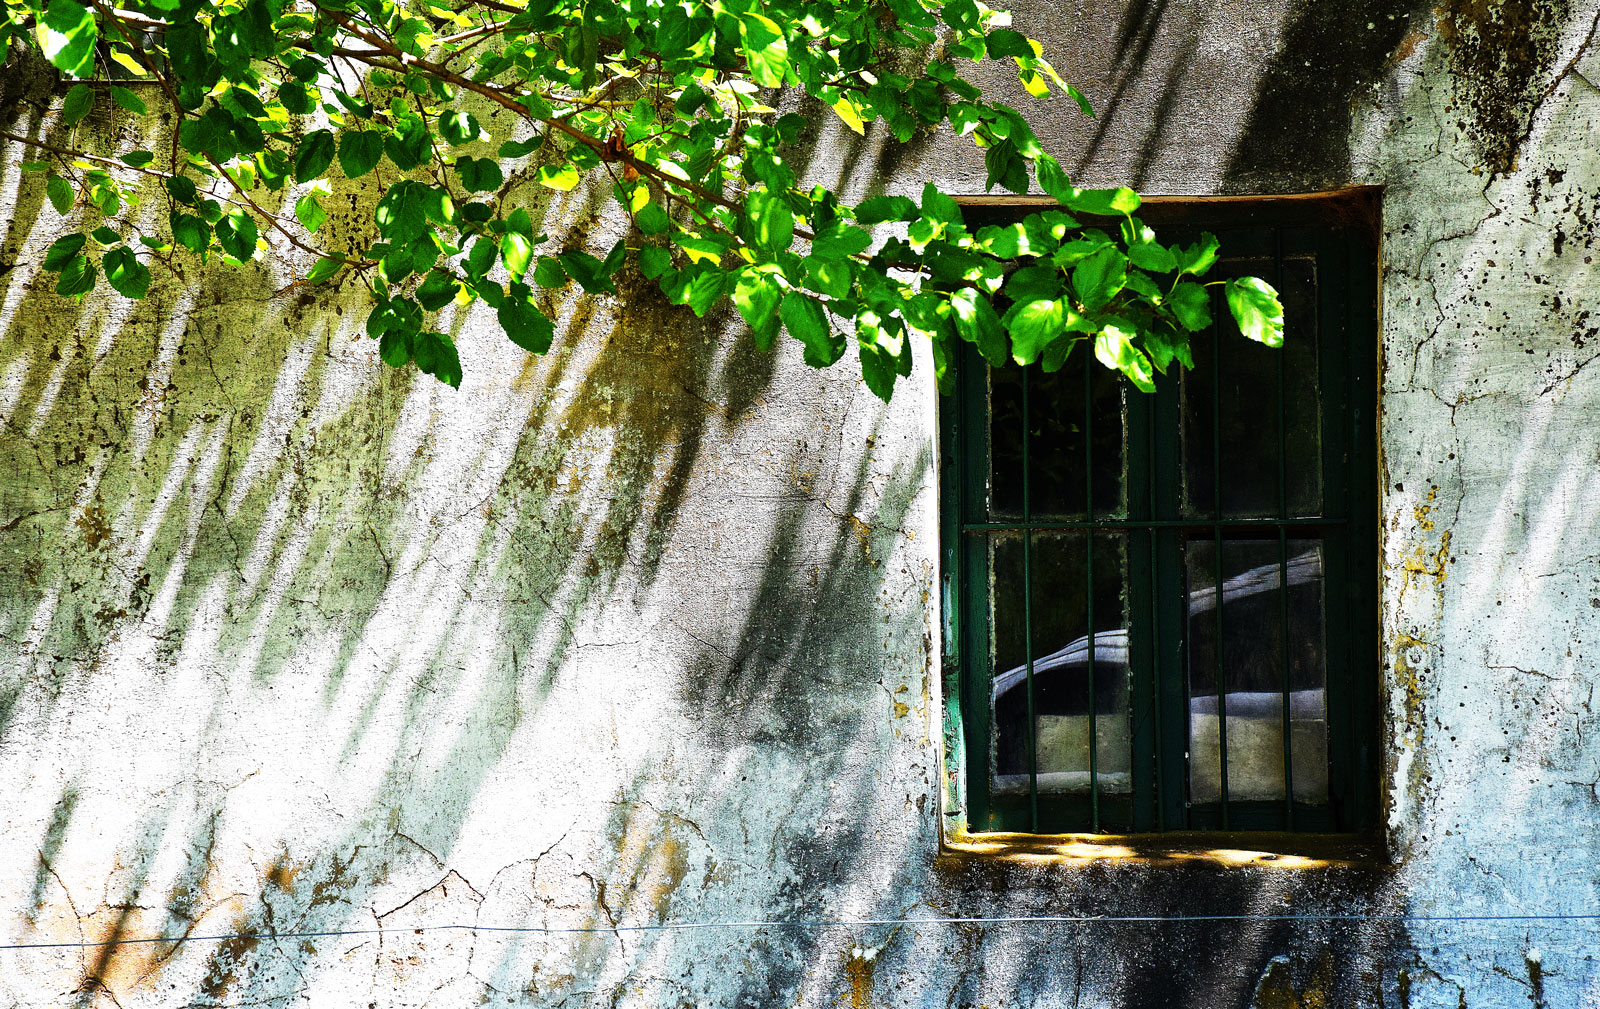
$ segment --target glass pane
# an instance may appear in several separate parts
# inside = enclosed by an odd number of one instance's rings
[[[1125,515],[1125,429],[1123,413],[1124,384],[1119,375],[1099,365],[1085,349],[1076,349],[1061,370],[1048,374],[1037,368],[1030,369],[1029,423],[1032,505],[1035,516],[1085,517],[1092,484],[1093,513],[1098,517]],[[1086,453],[1092,465],[1085,468]]]
[[[1127,792],[1132,788],[1129,722],[1125,543],[1120,535],[1095,534],[1091,559],[1087,534],[1035,533],[1032,542],[1033,596],[1034,712],[1033,731],[1039,792],[1088,792],[1091,718],[1098,784],[1102,793]],[[994,620],[993,742],[996,774],[992,787],[999,792],[1027,792],[1029,763],[1026,646],[1020,631],[1023,540],[1019,536],[994,539],[992,550]],[[1092,560],[1094,592],[1088,592]],[[1090,635],[1092,604],[1094,635]]]
[[[1187,543],[1189,703],[1190,721],[1190,798],[1195,803],[1217,802],[1222,795],[1223,737],[1225,733],[1227,790],[1229,800],[1283,800],[1286,791],[1282,708],[1287,693],[1294,798],[1305,803],[1327,803],[1327,728],[1326,721],[1323,545],[1315,540],[1288,540],[1285,565],[1278,540],[1223,540],[1220,562],[1214,540],[1196,540]],[[1221,666],[1224,695],[1218,704],[1218,597],[1221,602]],[[1282,573],[1287,567],[1287,637]]]
[[[1196,367],[1183,375],[1182,387],[1184,483],[1183,505],[1186,516],[1212,516],[1220,509],[1225,517],[1267,517],[1280,515],[1280,498],[1286,499],[1286,513],[1295,516],[1318,515],[1322,507],[1320,412],[1320,386],[1318,373],[1315,262],[1304,257],[1285,260],[1278,268],[1268,259],[1232,260],[1218,268],[1224,276],[1259,275],[1278,286],[1285,309],[1285,347],[1276,351],[1241,337],[1220,297],[1214,299],[1213,312],[1224,324],[1196,337],[1193,347]],[[1287,453],[1280,492],[1280,421]],[[1219,499],[1215,475],[1219,466],[1222,475]]]
[[[988,370],[990,390],[990,516],[1016,516],[1022,513],[1022,452],[1023,414],[1022,370],[1015,367]]]

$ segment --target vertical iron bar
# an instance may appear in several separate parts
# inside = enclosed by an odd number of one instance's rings
[[[1089,714],[1088,719],[1088,759],[1091,805],[1091,830],[1098,833],[1100,829],[1100,820],[1097,763],[1097,708],[1095,646],[1096,630],[1094,610],[1095,591],[1094,570],[1094,550],[1093,397],[1093,362],[1084,354],[1084,431],[1086,491],[1085,516],[1090,525],[1086,530],[1086,599]]]
[[[1280,620],[1283,686],[1282,707],[1282,743],[1285,789],[1286,830],[1294,830],[1294,808],[1291,697],[1291,646],[1289,616],[1289,592],[1287,526],[1279,525]],[[1281,347],[1276,354],[1277,392],[1279,518],[1286,522],[1288,515],[1287,484],[1287,452],[1284,351]],[[1274,281],[1281,300],[1283,289],[1283,241],[1281,228],[1274,228]]]
[[[1213,529],[1214,553],[1214,604],[1215,614],[1214,679],[1216,691],[1219,744],[1219,789],[1222,829],[1229,829],[1229,805],[1226,691],[1223,638],[1224,625],[1223,616],[1222,499],[1220,372],[1222,352],[1222,326],[1214,327],[1214,344],[1212,378],[1212,412],[1214,524]],[[1213,295],[1214,319],[1223,317],[1217,311]]]
[[[1026,695],[1026,746],[1028,757],[1030,830],[1035,833],[1039,831],[1037,774],[1037,751],[1034,685],[1034,660],[1032,608],[1032,551],[1030,459],[1031,443],[1030,371],[1022,368],[1022,459],[1024,602],[1025,685]]]
[[[1162,771],[1163,767],[1162,754],[1165,742],[1161,717],[1163,699],[1160,687],[1163,656],[1158,614],[1159,610],[1160,583],[1158,574],[1160,541],[1156,527],[1152,526],[1148,531],[1150,550],[1149,575],[1151,581],[1147,614],[1150,640],[1151,696],[1154,700],[1153,711],[1155,745],[1152,752],[1155,772],[1153,776],[1157,832],[1166,830]],[[1147,456],[1150,472],[1148,480],[1148,518],[1153,521],[1158,517],[1158,494],[1155,461],[1157,457],[1156,422],[1147,423]]]

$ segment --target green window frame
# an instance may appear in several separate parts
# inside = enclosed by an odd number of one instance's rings
[[[945,811],[962,832],[1113,833],[1238,830],[1370,835],[1377,828],[1378,649],[1377,326],[1377,193],[1363,189],[1325,197],[1148,202],[1139,215],[1172,242],[1212,231],[1222,240],[1221,275],[1258,274],[1285,293],[1286,350],[1273,351],[1245,341],[1218,300],[1213,328],[1194,335],[1195,370],[1161,376],[1155,394],[1140,394],[1077,349],[1055,376],[1013,365],[992,372],[968,345],[956,356],[956,390],[940,406],[941,534],[946,744],[952,775]],[[1017,219],[1031,207],[968,207],[971,226]]]

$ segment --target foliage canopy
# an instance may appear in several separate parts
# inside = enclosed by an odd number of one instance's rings
[[[4,134],[40,157],[24,166],[45,175],[46,194],[58,213],[81,208],[84,230],[61,237],[45,256],[61,295],[85,296],[103,279],[122,296],[141,299],[150,287],[151,267],[177,269],[177,257],[244,262],[270,249],[265,233],[308,253],[304,283],[360,283],[371,293],[366,333],[378,340],[382,359],[458,385],[463,371],[455,344],[435,320],[446,306],[486,302],[509,338],[534,355],[550,349],[556,327],[535,296],[539,287],[614,291],[613,276],[629,262],[671,299],[701,315],[729,297],[763,349],[785,330],[804,344],[805,361],[831,366],[853,345],[871,390],[885,399],[911,367],[910,337],[930,339],[941,388],[954,340],[972,341],[986,360],[1058,368],[1080,342],[1143,390],[1175,361],[1188,365],[1188,336],[1211,324],[1206,278],[1219,247],[1212,236],[1185,248],[1163,244],[1135,215],[1141,200],[1131,189],[1077,189],[1016,109],[988,98],[962,75],[975,60],[1014,64],[1020,83],[1038,100],[1064,94],[1092,115],[1087,100],[1046,61],[1041,45],[1011,28],[1009,16],[976,0],[6,0],[0,38],[35,47],[67,79],[56,122],[71,132],[65,143]],[[872,196],[853,207],[823,186],[801,187],[787,155],[819,117],[836,116],[847,128],[886,130],[898,143],[945,126],[983,148],[989,186],[1024,194],[1033,184],[1057,201],[1011,226],[968,229],[958,202],[930,182],[917,198]],[[524,183],[568,192],[588,181],[611,191],[632,227],[603,257],[550,240],[514,195]],[[159,87],[160,104],[180,113],[169,148],[118,154],[78,128],[97,104],[149,118],[156,92],[109,81],[115,73]],[[1256,278],[1225,282],[1226,303],[1245,336],[1276,346],[1282,339],[1282,309],[1272,288]],[[339,178],[374,177],[380,191],[371,225],[339,234],[324,203]],[[478,116],[497,106],[514,114],[515,135],[491,136]],[[161,200],[165,214],[131,212],[141,201]]]

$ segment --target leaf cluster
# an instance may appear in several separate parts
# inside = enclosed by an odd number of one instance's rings
[[[1135,215],[1141,201],[1130,189],[1076,189],[1015,107],[992,101],[962,75],[978,60],[1004,60],[1035,99],[1063,96],[1091,115],[1088,102],[1001,13],[976,0],[505,0],[128,0],[6,0],[0,34],[22,35],[70,79],[59,112],[70,143],[31,141],[53,208],[85,225],[52,245],[45,262],[63,295],[85,296],[103,277],[121,296],[144,297],[154,263],[177,272],[179,257],[244,264],[269,249],[269,236],[306,254],[303,284],[357,283],[371,295],[366,330],[389,365],[411,364],[453,386],[464,373],[448,313],[483,301],[511,340],[533,355],[549,350],[556,328],[540,290],[614,291],[618,270],[634,269],[698,315],[729,299],[765,349],[787,330],[812,366],[831,366],[854,347],[866,385],[885,400],[911,368],[910,338],[929,339],[942,387],[954,340],[971,341],[988,361],[1060,367],[1079,342],[1144,390],[1175,361],[1189,365],[1189,336],[1211,325],[1213,296],[1204,279],[1219,255],[1214,238],[1186,248],[1164,245]],[[877,128],[900,143],[945,128],[983,149],[988,185],[1024,194],[1035,184],[1059,205],[1006,227],[967,228],[959,203],[930,183],[920,197],[875,196],[851,207],[826,187],[802,185],[792,155],[821,140],[824,116],[859,134]],[[610,194],[630,220],[629,234],[602,255],[554,241],[535,223],[539,198],[588,184]],[[113,153],[79,125],[97,109],[149,118],[151,89],[93,82],[113,65],[159,89],[161,108],[179,113],[169,150]],[[1280,343],[1283,312],[1270,285],[1245,279],[1224,284],[1223,300],[1247,337]],[[335,222],[326,204],[335,187],[368,178],[379,192],[370,222]],[[801,91],[814,115],[779,111],[782,89]],[[127,213],[151,197],[163,201],[165,215]]]

